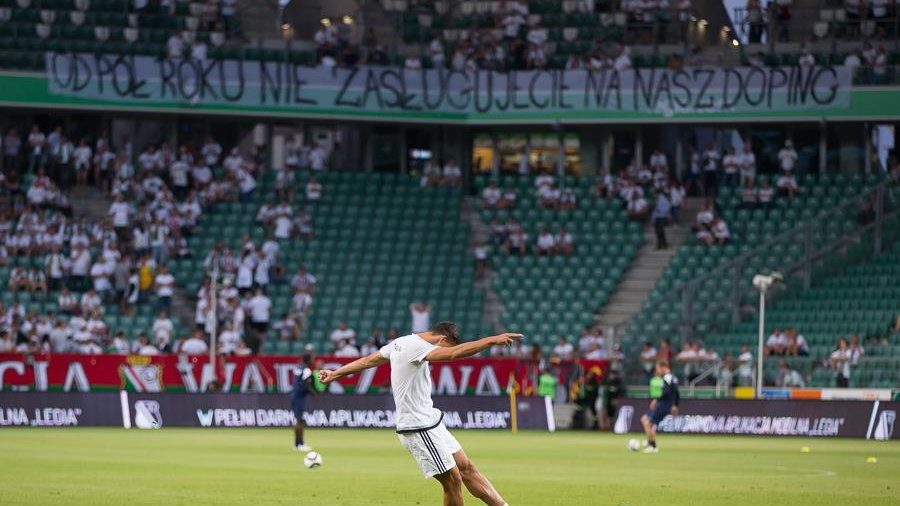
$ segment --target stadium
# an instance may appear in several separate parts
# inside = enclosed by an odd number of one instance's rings
[[[396,505],[891,505],[900,503],[900,431],[894,431],[900,400],[900,161],[896,147],[900,117],[900,4],[886,0],[121,0],[0,0],[0,452],[7,456],[0,477],[0,503],[12,505],[207,504]]]

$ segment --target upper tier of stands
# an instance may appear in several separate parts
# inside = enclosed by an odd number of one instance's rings
[[[158,0],[150,0],[144,8],[136,10],[131,0],[0,0],[0,68],[44,69],[44,51],[100,53],[158,56],[167,54],[166,44],[173,35],[180,34],[188,47],[195,39],[210,47],[209,52],[211,57],[217,56],[226,40],[236,37],[239,32],[239,24],[234,7],[234,2],[210,3],[176,1],[170,11],[162,9]]]

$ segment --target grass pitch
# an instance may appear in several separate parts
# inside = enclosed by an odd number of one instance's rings
[[[283,429],[165,429],[154,431],[111,429],[22,429],[0,430],[0,505],[15,505],[308,505],[313,506],[440,505],[440,488],[434,480],[425,480],[394,434],[387,430],[311,430],[307,438],[325,458],[324,466],[310,471],[302,466],[302,455],[291,450],[292,433]],[[874,505],[900,505],[900,444],[869,441],[782,438],[690,436],[660,436],[661,453],[650,456],[626,450],[627,436],[578,432],[518,434],[458,431],[454,432],[470,456],[513,506],[623,505],[639,506]],[[868,456],[877,456],[877,464],[865,463]],[[482,504],[469,495],[466,504]],[[800,453],[802,446],[810,446],[811,453]]]

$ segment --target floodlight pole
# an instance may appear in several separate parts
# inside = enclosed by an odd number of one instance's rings
[[[757,366],[755,399],[762,399],[763,377],[764,336],[765,320],[766,294],[768,287],[762,285],[759,289],[760,294],[759,309],[758,344]]]

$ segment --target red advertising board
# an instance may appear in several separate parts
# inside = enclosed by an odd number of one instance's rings
[[[218,359],[214,374],[206,356],[191,357],[175,355],[145,356],[44,354],[36,355],[0,354],[0,390],[65,391],[83,391],[126,390],[144,392],[182,391],[191,392],[223,391],[228,392],[289,392],[291,387],[293,370],[300,357],[290,356],[227,357]],[[522,394],[533,394],[533,379],[537,368],[534,363],[513,358],[471,358],[455,362],[431,364],[435,393],[439,395],[499,395],[505,393],[512,378]],[[390,368],[387,364],[344,379],[330,387],[333,393],[385,393],[390,385]],[[586,370],[598,370],[605,375],[607,361],[578,361],[561,363],[557,369],[563,381],[581,366]],[[327,357],[318,357],[322,368],[335,368],[354,359]]]

